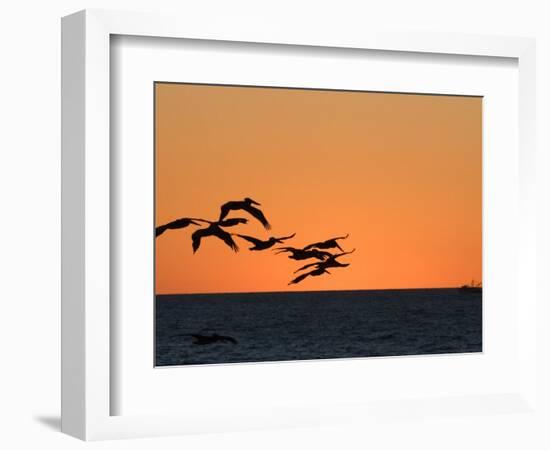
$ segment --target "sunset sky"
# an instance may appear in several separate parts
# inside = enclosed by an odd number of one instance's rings
[[[196,227],[167,231],[156,239],[156,294],[183,293],[411,288],[459,286],[473,279],[482,280],[482,98],[465,97],[156,83],[156,226],[185,216],[217,220],[221,203],[250,197],[257,201],[274,228],[269,232],[245,213],[233,212],[229,217],[248,217],[250,223],[226,230],[262,238],[297,234],[288,244],[297,247],[349,233],[349,238],[340,244],[347,250],[356,249],[355,253],[339,259],[352,265],[331,270],[332,274],[308,278],[298,285],[288,286],[295,270],[304,264],[271,251],[249,252],[249,243],[236,237],[241,252],[235,253],[215,237],[205,238],[196,254],[192,253],[191,236]]]

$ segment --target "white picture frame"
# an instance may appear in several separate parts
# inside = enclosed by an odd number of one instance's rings
[[[309,29],[279,29],[273,25],[255,22],[236,28],[225,22],[196,23],[192,17],[176,17],[167,15],[88,10],[65,17],[62,23],[62,174],[62,430],[66,433],[87,440],[153,436],[225,430],[237,430],[351,420],[373,420],[379,415],[391,415],[396,402],[346,403],[331,406],[330,413],[312,402],[295,409],[277,405],[271,412],[249,416],[245,413],[226,420],[186,413],[113,415],[112,394],[118,388],[112,377],[113,353],[111,337],[116,333],[110,302],[112,290],[111,269],[111,184],[117,175],[110,170],[111,129],[110,114],[111,101],[110,48],[111,35],[174,38],[213,41],[295,45],[305,50],[316,47],[400,52],[511,58],[518,61],[519,93],[518,104],[519,162],[517,252],[517,285],[522,291],[517,315],[519,375],[513,391],[473,395],[462,398],[420,399],[408,408],[432,408],[438,411],[453,410],[465,415],[496,412],[504,405],[517,413],[536,409],[536,246],[535,223],[535,44],[533,39],[449,34],[428,34],[349,30],[332,35]],[[237,405],[223,405],[225,410],[235,409]],[[314,373],[316,367],[309,365],[307,370]]]

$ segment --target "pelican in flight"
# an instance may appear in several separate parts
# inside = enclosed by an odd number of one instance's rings
[[[265,229],[270,229],[271,226],[264,215],[262,211],[253,205],[260,206],[262,205],[248,197],[241,201],[231,201],[227,202],[221,206],[219,221],[221,221],[228,215],[230,211],[235,210],[243,210],[247,212],[255,218],[261,222]]]
[[[296,233],[288,236],[282,237],[271,237],[267,240],[263,240],[253,237],[245,235],[237,234],[235,235],[237,236],[255,245],[248,249],[254,251],[265,250],[270,248],[276,244],[282,244],[286,240],[290,239],[294,237]]]
[[[273,250],[277,250],[276,254],[278,254],[287,252],[291,254],[288,257],[295,260],[303,260],[313,258],[324,260],[333,255],[328,252],[320,250],[314,249],[309,250],[296,248],[292,247],[278,247]]]
[[[200,345],[204,345],[216,343],[218,342],[223,343],[230,343],[236,345],[238,340],[230,336],[226,336],[220,335],[213,333],[215,334],[209,335],[193,334],[189,335],[193,338],[193,344]]]
[[[310,272],[304,273],[298,276],[292,280],[288,283],[289,285],[293,284],[297,284],[299,283],[309,276],[318,276],[322,275],[326,273],[330,275],[330,272],[327,271],[325,267],[320,267]]]
[[[296,270],[294,273],[297,273],[308,268],[312,267],[321,268],[321,267],[326,268],[335,268],[346,267],[350,265],[349,263],[340,263],[336,258],[353,253],[355,250],[354,248],[352,251],[339,253],[340,254],[334,254],[327,258],[326,260],[318,262],[307,264]]]
[[[208,222],[202,219],[190,218],[181,218],[176,220],[160,226],[156,227],[155,232],[155,237],[159,236],[169,229],[176,229],[185,228],[192,224],[195,225],[200,225],[199,221],[200,222]]]
[[[219,222],[212,222],[209,226],[205,228],[201,228],[192,233],[192,243],[193,253],[196,253],[200,246],[202,239],[209,236],[214,236],[220,239],[235,252],[238,252],[239,248],[233,239],[231,234],[221,228],[225,225],[223,225]]]
[[[315,249],[313,248],[321,249],[325,249],[338,248],[341,252],[345,252],[344,251],[340,246],[337,241],[340,240],[346,239],[349,237],[349,233],[345,236],[341,236],[329,239],[325,241],[313,243],[308,245],[304,247],[304,250]]]

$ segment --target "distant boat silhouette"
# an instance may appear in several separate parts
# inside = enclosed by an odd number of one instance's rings
[[[482,286],[481,282],[476,283],[473,279],[470,284],[466,284],[461,286],[458,288],[461,293],[482,293]]]
[[[190,218],[181,218],[176,220],[160,226],[156,227],[155,232],[155,237],[159,236],[169,229],[178,229],[185,228],[192,224],[195,225],[200,225],[199,221],[200,222],[207,222],[202,219]]]
[[[269,249],[276,244],[282,244],[286,240],[293,238],[297,234],[295,233],[289,236],[281,237],[271,237],[267,240],[263,240],[247,235],[237,234],[235,235],[239,237],[255,245],[248,249],[252,251],[257,251]]]
[[[210,236],[214,236],[220,239],[235,252],[238,252],[239,248],[233,239],[231,234],[221,228],[224,225],[218,222],[212,222],[209,226],[205,228],[201,228],[195,231],[192,235],[192,243],[193,253],[196,253],[200,246],[202,239]]]
[[[206,345],[216,343],[230,343],[234,345],[238,343],[236,339],[232,337],[215,334],[210,335],[192,334],[190,335],[193,339],[193,344],[200,345]]]
[[[290,247],[280,247],[273,249],[278,254],[287,252],[290,253],[289,258],[296,260],[303,260],[313,258],[324,260],[333,255],[328,252],[315,249],[307,250],[298,248]]]
[[[271,226],[264,215],[262,211],[254,206],[253,205],[261,206],[261,204],[248,197],[241,201],[231,201],[227,202],[221,206],[219,220],[221,221],[228,215],[230,211],[235,210],[243,210],[249,213],[255,218],[261,222],[265,229],[270,229]]]
[[[342,236],[333,238],[323,241],[310,244],[304,247],[304,250],[315,249],[313,248],[322,249],[326,249],[337,248],[344,253],[344,249],[341,248],[337,241],[340,240],[347,239],[349,236],[349,232],[346,236]]]
[[[288,283],[289,285],[293,284],[297,284],[304,280],[306,278],[310,276],[318,276],[322,275],[326,273],[330,275],[330,272],[327,271],[325,267],[320,267],[310,272],[305,273],[298,276],[292,280]]]
[[[307,264],[296,270],[294,273],[297,273],[301,271],[311,267],[322,268],[336,268],[347,267],[351,264],[347,263],[340,263],[336,258],[353,253],[356,250],[354,249],[348,252],[344,252],[337,254],[332,255],[323,261]]]

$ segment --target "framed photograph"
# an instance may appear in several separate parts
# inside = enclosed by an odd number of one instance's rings
[[[482,97],[466,96],[156,82],[155,87],[155,235],[155,366],[164,366],[482,352],[482,286],[482,268]]]
[[[95,11],[79,12],[63,19],[63,237],[62,429],[66,433],[87,440],[374,420],[395,414],[395,405],[405,401],[411,417],[419,410],[467,415],[490,414],[503,407],[518,413],[534,410],[536,329],[534,171],[534,41],[523,38],[344,30],[331,35],[313,30],[281,30],[269,24],[196,23],[189,17]]]

